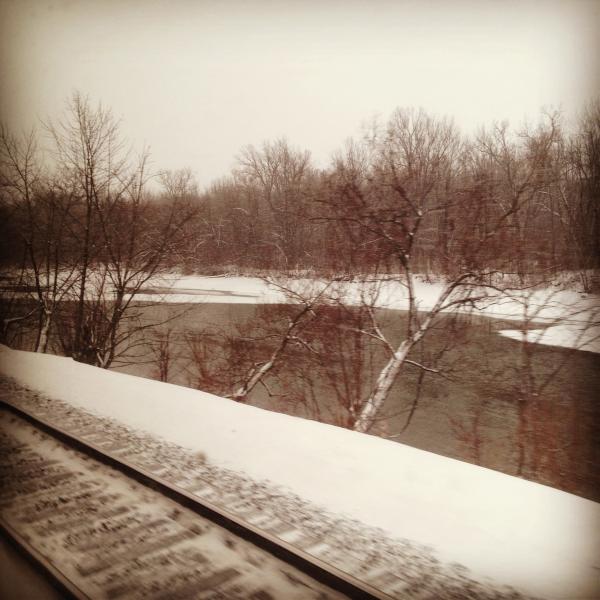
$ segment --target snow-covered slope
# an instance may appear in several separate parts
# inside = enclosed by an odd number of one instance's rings
[[[10,350],[0,345],[0,373],[12,377],[35,390],[205,454],[210,462],[284,487],[329,510],[381,528],[393,535],[432,546],[442,560],[463,563],[475,576],[488,577],[530,593],[548,598],[600,598],[600,504],[551,488],[377,438],[232,402],[206,393],[86,366],[65,358]]]

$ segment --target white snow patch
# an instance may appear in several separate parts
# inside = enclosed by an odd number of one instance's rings
[[[518,330],[505,330],[499,331],[500,335],[520,341],[526,340],[533,343],[577,349],[596,353],[600,353],[600,325],[589,326],[583,330],[579,325],[565,324],[561,324],[543,329],[535,329],[526,331]]]
[[[458,562],[468,567],[475,576],[488,577],[544,598],[597,597],[600,592],[600,504],[551,488],[371,436],[248,406],[190,389],[90,367],[62,357],[14,351],[0,345],[0,372],[35,390],[150,433],[194,451],[204,452],[210,462],[281,486],[333,512],[343,514],[387,531],[392,536],[402,537],[432,546],[443,560]]]
[[[227,276],[186,276],[173,275],[169,276],[163,276],[149,283],[148,287],[152,289],[154,293],[148,294],[140,293],[135,295],[137,300],[146,301],[156,301],[159,297],[166,302],[179,303],[201,303],[205,302],[216,303],[287,303],[286,297],[281,291],[270,285],[263,279],[255,277]]]
[[[580,349],[600,353],[600,299],[593,295],[585,295],[574,291],[549,287],[533,290],[512,291],[511,297],[490,294],[489,298],[479,303],[475,314],[509,320],[527,322],[529,326],[536,323],[548,325],[543,334],[538,330],[534,336],[530,330],[528,339],[537,343]],[[165,291],[159,297],[166,302],[183,303],[207,302],[212,303],[284,303],[288,301],[282,290],[264,279],[251,277],[216,276],[212,277],[171,275],[160,279],[155,289]],[[377,286],[376,306],[401,310],[408,310],[408,296],[406,287],[398,281],[368,282],[352,281],[335,283],[327,292],[349,304],[358,304],[363,294],[373,294]],[[419,309],[424,311],[433,308],[443,289],[443,282],[429,282],[419,277],[414,277],[414,291]],[[317,279],[290,279],[285,284],[291,288],[300,292],[304,289],[321,290],[330,282]],[[519,329],[502,331],[501,335],[520,340],[523,333]],[[140,294],[135,297],[141,300],[157,301],[157,294]]]

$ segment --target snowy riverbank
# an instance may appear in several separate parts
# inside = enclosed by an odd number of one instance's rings
[[[528,324],[528,340],[537,343],[573,348],[600,353],[600,298],[591,294],[583,294],[574,290],[555,287],[546,287],[534,289],[515,290],[509,295],[500,296],[490,293],[490,299],[478,304],[476,314],[520,322],[521,328],[504,331],[500,334],[515,339],[523,339],[523,322]],[[155,301],[159,298],[166,302],[181,303],[283,303],[289,301],[281,289],[259,277],[227,276],[180,276],[174,275],[160,280],[153,289],[155,293],[138,295],[137,299]],[[409,307],[406,287],[395,281],[387,281],[379,284],[376,305],[385,308],[405,310]],[[419,310],[429,310],[434,306],[442,290],[442,282],[429,282],[417,277],[414,288]],[[343,298],[349,304],[357,303],[365,292],[366,286],[355,281],[336,283],[330,293]],[[308,289],[317,290],[328,284],[322,280],[295,279],[286,281],[286,286],[299,291]]]

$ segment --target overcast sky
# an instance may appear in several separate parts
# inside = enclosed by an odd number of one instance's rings
[[[1,118],[13,128],[29,128],[37,119],[59,116],[67,98],[75,89],[111,108],[122,120],[123,133],[138,146],[149,144],[156,168],[192,167],[201,186],[228,173],[240,148],[285,135],[293,145],[310,149],[317,165],[327,166],[330,155],[348,137],[359,133],[361,124],[376,115],[385,117],[397,106],[418,106],[438,115],[450,114],[465,131],[498,118],[518,123],[525,117],[535,118],[543,106],[561,107],[569,117],[600,90],[600,1],[399,1],[356,1],[182,0],[158,1],[144,0],[0,0],[0,36]]]

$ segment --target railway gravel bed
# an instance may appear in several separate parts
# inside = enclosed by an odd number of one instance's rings
[[[158,493],[133,481],[122,474],[67,446],[3,410],[0,415],[0,518],[3,528],[29,551],[34,550],[38,559],[62,584],[70,594],[78,598],[182,600],[187,598],[267,600],[277,598],[334,600],[343,597],[274,557]]]
[[[363,581],[391,598],[455,600],[525,600],[524,596],[514,589],[488,581],[475,580],[463,566],[439,562],[432,549],[404,539],[392,539],[383,531],[342,516],[332,514],[268,482],[255,481],[240,474],[210,464],[203,456],[141,431],[134,431],[115,421],[92,414],[56,399],[49,399],[4,377],[0,382],[1,400],[75,436],[117,460],[122,459],[199,499],[221,507],[239,519],[305,554]],[[157,595],[151,597],[252,598],[263,600],[271,598],[294,598],[298,590],[286,591],[258,588],[256,592],[240,592],[241,568],[231,567],[214,570],[225,580],[214,579],[204,566],[207,551],[202,545],[202,551],[176,553],[173,560],[193,569],[199,579],[189,583],[169,584],[168,593],[180,588],[180,595]],[[66,542],[61,519],[68,515],[69,522],[87,532],[89,517],[97,508],[84,491],[69,500],[70,509],[63,507],[60,500],[73,485],[55,464],[45,464],[44,479],[55,491],[54,505],[50,504],[37,514],[41,520],[27,525],[28,532],[44,527],[48,539],[58,539],[57,546],[48,548],[48,554],[61,553],[61,544]],[[142,575],[143,587],[116,587],[115,596],[92,595],[92,597],[148,597],[159,583],[169,580],[170,567],[162,571],[159,546],[154,548],[143,526],[135,520],[129,522],[129,512],[123,512],[108,517],[124,524],[112,533],[117,548],[119,539],[132,535],[148,546],[148,557],[141,561],[140,570],[161,574],[154,579]],[[96,555],[92,539],[72,541],[80,554],[76,569],[92,582],[102,581],[116,556],[129,559],[127,552]],[[157,510],[163,499],[155,505],[149,500],[143,512],[152,531],[159,535],[183,535],[183,539],[173,538],[174,548],[207,541],[212,538],[202,533],[190,535],[170,529],[171,513]],[[307,587],[299,582],[301,598],[332,597],[331,592],[314,582]],[[3,516],[11,502],[16,502],[19,493],[8,491],[0,506]],[[295,574],[289,575],[290,566],[282,564],[274,572],[289,572],[282,581],[297,581]],[[107,497],[105,501],[116,511],[120,505]],[[121,578],[127,580],[132,575],[123,566]],[[202,586],[220,588],[203,595]],[[31,462],[29,473],[35,473],[36,466]],[[27,491],[35,499],[35,488]]]

